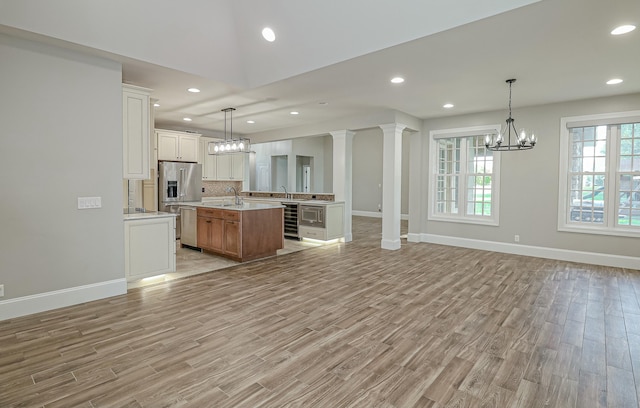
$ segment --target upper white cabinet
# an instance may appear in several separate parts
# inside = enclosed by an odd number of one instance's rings
[[[150,179],[150,105],[150,96],[151,90],[131,85],[123,84],[122,88],[123,128],[123,179]]]
[[[234,154],[222,154],[217,156],[217,180],[227,180],[242,181],[244,176],[245,154],[243,153],[238,153]]]
[[[199,140],[200,134],[195,134],[175,131],[156,129],[158,154],[158,160],[193,162],[198,162]]]
[[[210,181],[217,180],[217,155],[208,155],[208,149],[209,143],[216,139],[204,138],[204,137],[200,139],[200,159],[198,162],[202,164],[202,179],[206,181]]]

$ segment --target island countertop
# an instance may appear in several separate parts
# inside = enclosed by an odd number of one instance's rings
[[[173,217],[175,218],[178,215],[174,213],[162,212],[157,212],[153,211],[151,212],[138,212],[124,213],[123,215],[124,221],[147,219]]]
[[[265,203],[247,202],[238,205],[234,204],[228,204],[217,202],[211,202],[204,201],[200,202],[183,202],[178,205],[185,206],[197,207],[206,208],[213,208],[229,210],[245,211],[256,210],[268,209],[273,208],[285,208],[282,204],[278,203],[270,204]]]

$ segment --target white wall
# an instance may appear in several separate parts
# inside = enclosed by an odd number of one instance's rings
[[[1,232],[0,239],[0,284],[4,284],[5,297],[0,300],[0,319],[20,311],[20,300],[33,295],[39,298],[55,291],[66,291],[89,285],[94,296],[110,295],[99,288],[106,282],[123,282],[118,291],[125,292],[122,205],[122,124],[121,67],[117,63],[0,34],[0,171],[2,175],[0,201]],[[77,210],[77,199],[81,196],[102,197],[102,209]],[[63,301],[86,300],[68,295]]]
[[[560,117],[634,110],[640,109],[640,93],[622,96],[548,105],[514,110],[513,115],[517,127],[526,127],[536,129],[540,141],[532,151],[501,153],[500,226],[495,227],[445,222],[425,221],[421,228],[422,233],[454,238],[513,244],[515,233],[521,237],[519,245],[633,257],[640,257],[640,238],[633,238],[562,232],[557,232],[558,206],[558,183],[565,180],[559,173]],[[503,123],[507,114],[506,110],[486,113],[442,118],[424,121],[423,132],[423,151],[422,160],[427,160],[429,131],[433,130]],[[429,180],[425,180],[423,194],[430,197]],[[423,221],[427,219],[427,203],[421,203]],[[413,195],[417,200],[419,195]]]

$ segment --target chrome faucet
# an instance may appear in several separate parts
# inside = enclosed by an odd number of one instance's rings
[[[280,187],[284,190],[285,194],[285,199],[290,199],[289,195],[285,186],[283,185]]]
[[[228,187],[226,191],[229,192],[230,192],[233,190],[235,198],[235,205],[241,205],[242,203],[242,202],[235,187],[231,186],[229,187]]]

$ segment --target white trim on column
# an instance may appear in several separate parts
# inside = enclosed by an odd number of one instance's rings
[[[127,292],[127,282],[124,278],[54,291],[0,301],[0,321],[27,315],[51,310],[128,293]]]

